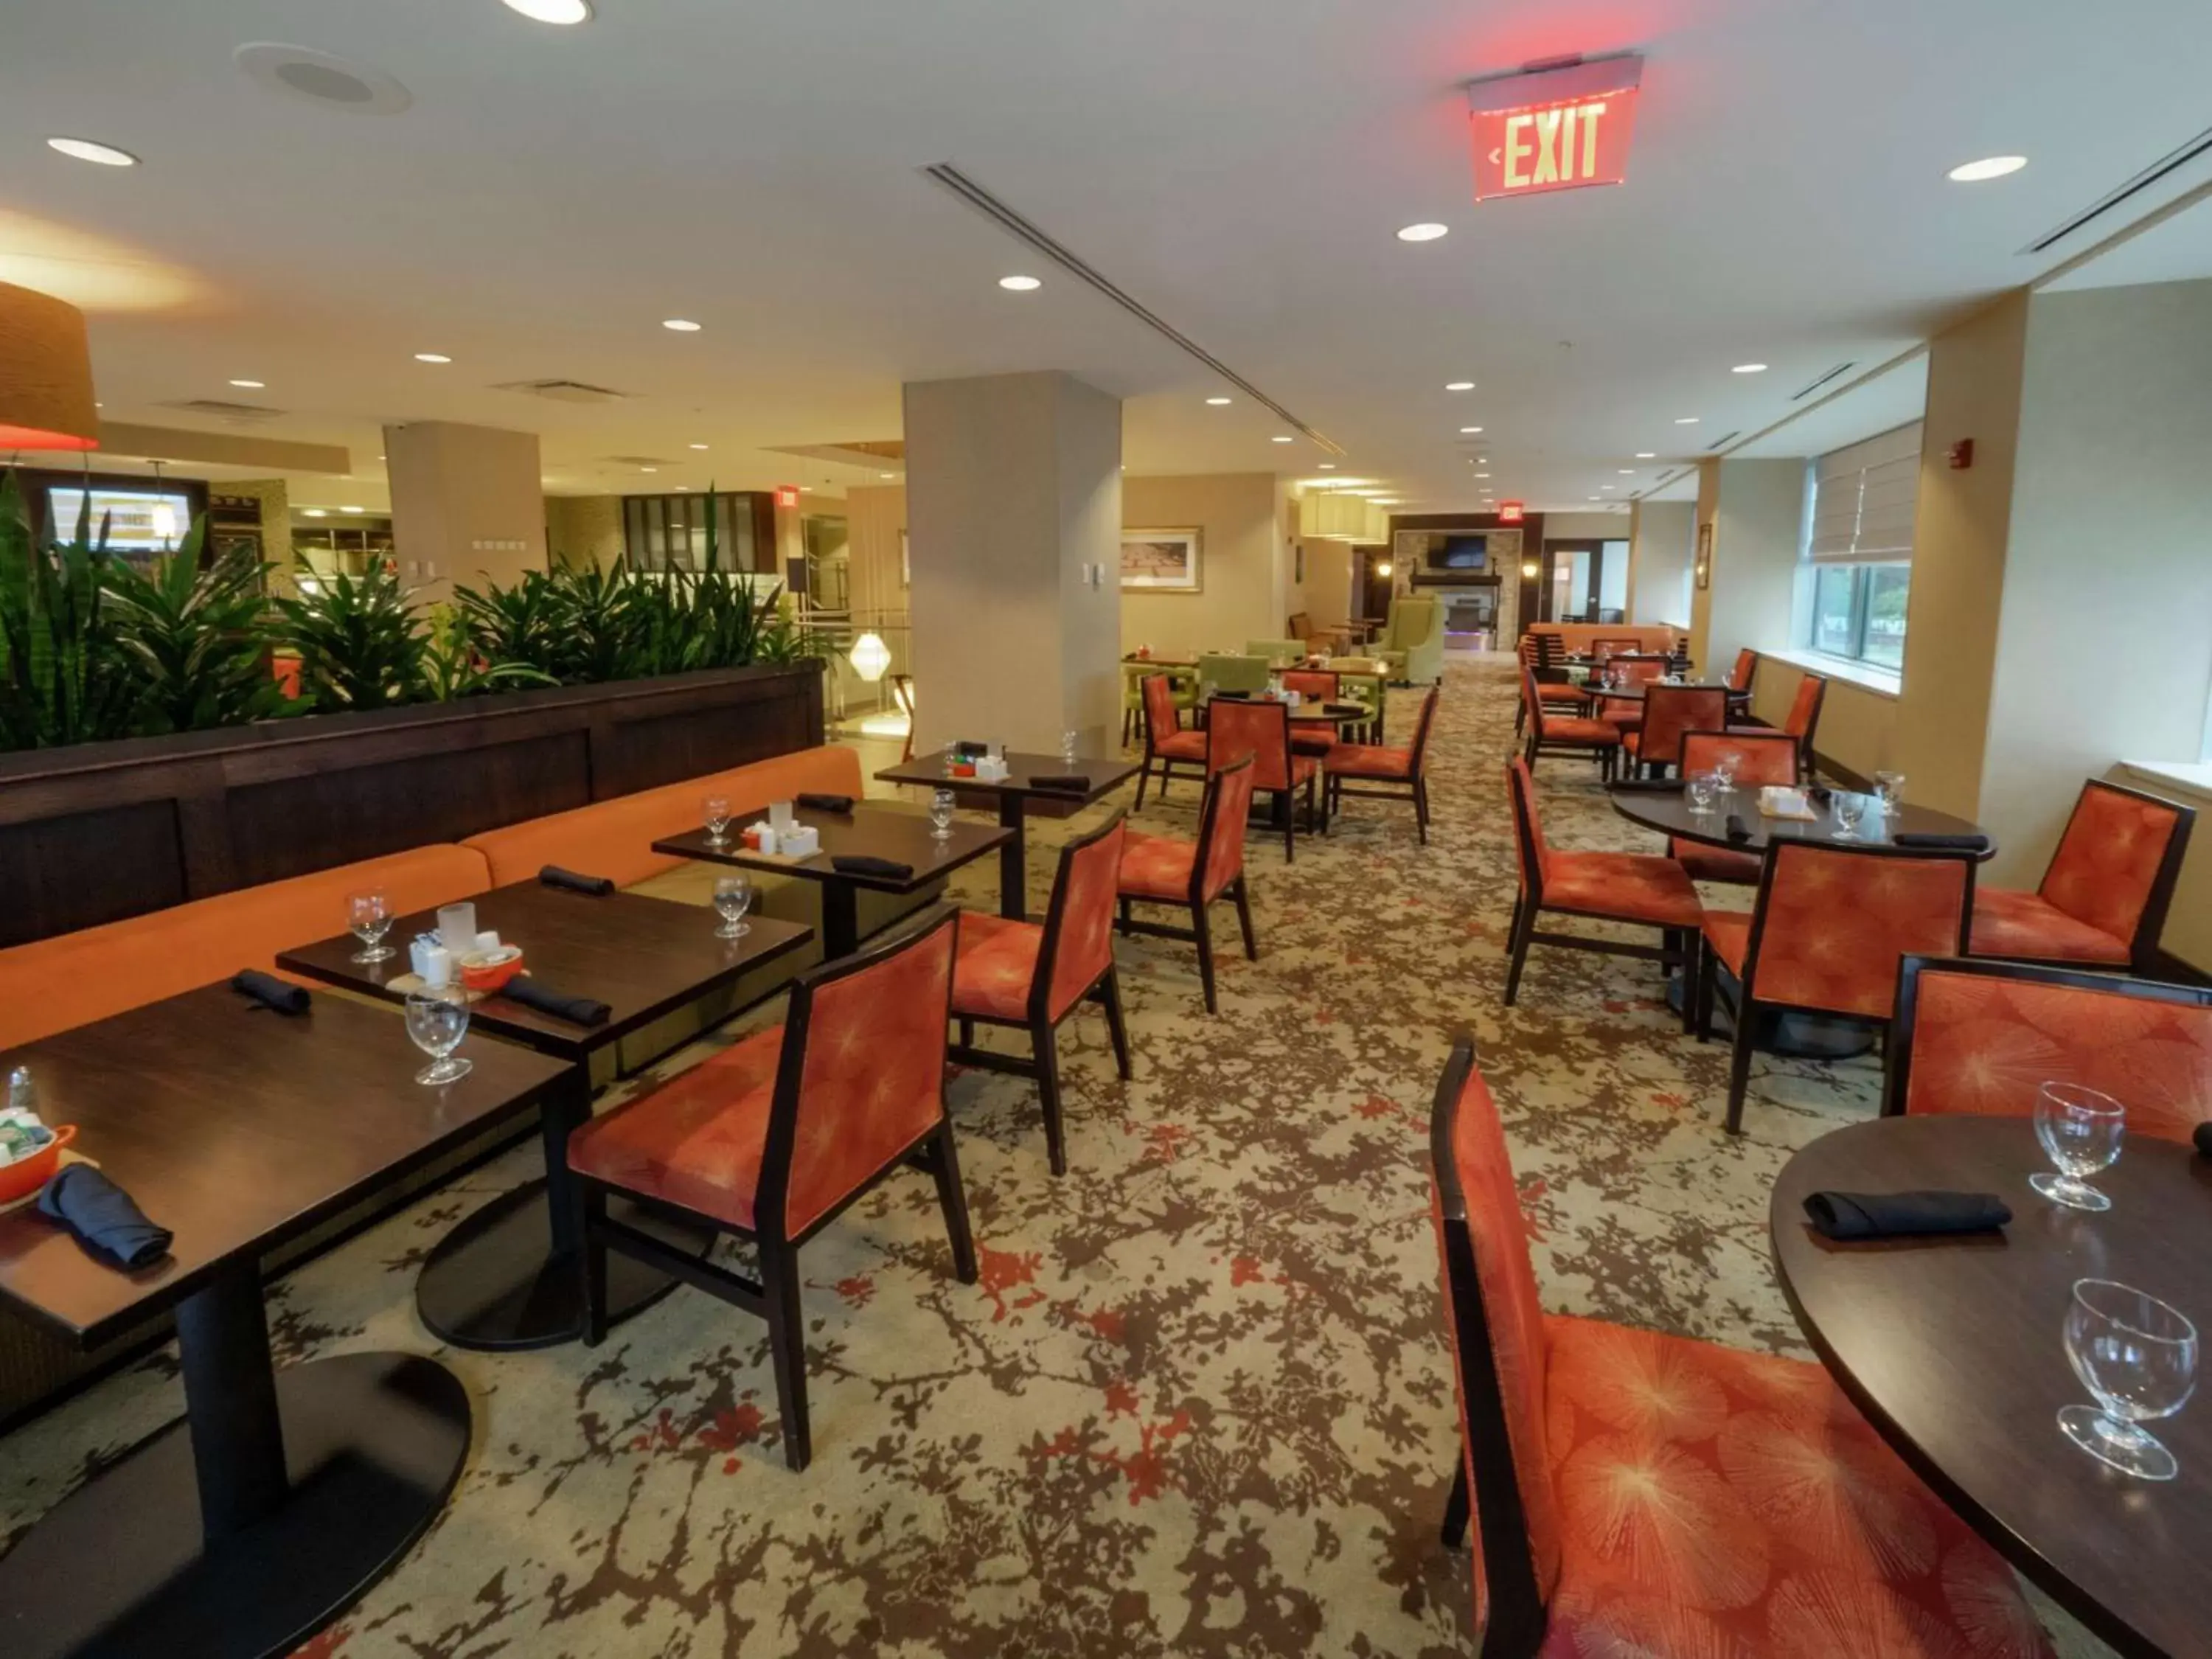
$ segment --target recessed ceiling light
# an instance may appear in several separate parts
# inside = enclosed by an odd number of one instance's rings
[[[659,469],[653,466],[641,466],[640,471],[644,473],[656,473]]]
[[[1445,388],[1448,392],[1457,392],[1470,391],[1474,389],[1476,384],[1470,380],[1462,380],[1445,384]]]
[[[1030,276],[1016,274],[1007,276],[999,279],[999,286],[1011,291],[1024,292],[1035,290],[1042,287],[1041,279]]]
[[[669,319],[663,321],[663,327],[674,331],[685,332],[701,331],[702,325],[696,321],[682,319]]]
[[[1492,474],[1488,472],[1477,472],[1474,476],[1479,479],[1491,477]]]
[[[710,447],[706,444],[702,443],[691,443],[689,447],[696,451],[705,451]]]
[[[1596,495],[1593,495],[1587,498],[1589,501],[1595,502],[1600,501],[1601,498]]]
[[[1449,227],[1442,223],[1425,222],[1403,227],[1395,234],[1400,240],[1409,242],[1424,242],[1436,240],[1449,234]]]
[[[588,0],[503,0],[509,9],[532,20],[552,25],[575,25],[589,21],[593,15]]]
[[[1634,469],[1618,469],[1619,476],[1634,476]]]
[[[1699,417],[1692,416],[1690,417],[1678,417],[1674,423],[1679,424],[1698,424]]]
[[[1335,470],[1336,463],[1322,463],[1317,465],[1320,471]]]
[[[415,361],[428,364],[449,364],[453,360],[449,356],[438,353],[424,352],[415,354]]]
[[[675,493],[690,493],[690,487],[678,485],[673,487]]]
[[[1958,182],[1981,182],[2008,175],[2025,167],[2027,160],[2025,156],[2012,155],[1995,156],[1963,164],[1948,170],[1948,179]]]
[[[58,152],[73,158],[107,167],[125,167],[139,165],[139,159],[137,155],[115,147],[85,139],[65,137],[54,137],[47,139],[47,146]]]
[[[1277,434],[1273,437],[1272,441],[1278,444],[1288,444],[1294,441],[1291,435],[1285,434]]]
[[[1483,428],[1477,426],[1467,426],[1459,429],[1462,435],[1472,435],[1482,434]]]
[[[358,505],[347,505],[340,507],[339,511],[345,514],[362,514],[368,511],[367,507]]]
[[[328,516],[325,509],[319,508],[306,508],[304,512],[304,516],[313,518],[321,518]]]
[[[258,380],[246,379],[232,379],[228,382],[231,386],[244,389],[265,389],[265,382]]]
[[[1732,372],[1738,374],[1750,374],[1766,372],[1769,365],[1758,362],[1753,362],[1735,366]]]
[[[1656,452],[1638,452],[1635,458],[1639,459],[1656,459]]]
[[[879,478],[885,479],[894,478],[896,475],[890,471],[879,472]]]
[[[1205,401],[1210,406],[1224,406],[1228,405],[1233,401],[1231,398],[1224,396],[1208,397]]]

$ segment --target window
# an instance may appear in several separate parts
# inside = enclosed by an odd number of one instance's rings
[[[1902,667],[1922,440],[1922,427],[1917,422],[1820,457],[1813,464],[1805,554],[1809,580],[1800,587],[1806,602],[1799,637],[1814,651],[1895,672]]]

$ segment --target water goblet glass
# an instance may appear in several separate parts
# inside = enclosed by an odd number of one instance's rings
[[[733,816],[728,799],[720,796],[709,796],[703,801],[703,812],[710,844],[720,847],[726,843],[728,828]]]
[[[1902,805],[1902,793],[1905,780],[1904,774],[1883,769],[1874,774],[1875,792],[1882,802],[1885,815],[1893,814]]]
[[[1061,733],[1060,752],[1060,759],[1064,763],[1072,765],[1076,758],[1079,734],[1073,729]]]
[[[1831,811],[1837,829],[1833,840],[1846,841],[1858,839],[1858,830],[1867,811],[1867,798],[1863,794],[1854,792],[1838,790],[1831,797]]]
[[[1715,757],[1713,769],[1718,780],[1721,791],[1733,793],[1743,758],[1741,752],[1731,747],[1722,750]]]
[[[350,958],[355,963],[366,963],[386,960],[397,954],[395,949],[382,943],[394,920],[386,895],[380,888],[351,894],[347,902],[348,927],[363,947]]]
[[[415,1076],[417,1084],[440,1085],[457,1080],[472,1070],[472,1061],[453,1055],[466,1032],[470,1021],[469,1010],[455,995],[420,992],[409,994],[405,1006],[405,1024],[410,1037],[434,1062]]]
[[[1702,770],[1691,775],[1686,783],[1685,791],[1692,814],[1698,817],[1711,816],[1718,791],[1718,778],[1710,770]]]
[[[743,920],[753,902],[754,890],[751,881],[744,873],[729,873],[719,877],[715,882],[713,896],[714,907],[723,920],[714,936],[723,939],[738,939],[749,932],[749,925]]]
[[[2112,1165],[2121,1153],[2125,1108],[2115,1098],[2081,1085],[2053,1081],[2042,1084],[2034,1113],[2035,1129],[2047,1155],[2061,1174],[2036,1173],[2029,1177],[2033,1189],[2057,1203],[2084,1211],[2103,1211],[2112,1207],[2109,1196],[2087,1185],[2082,1178]]]
[[[939,788],[933,793],[929,805],[928,816],[933,826],[933,839],[939,841],[948,840],[956,803],[952,792]]]
[[[2063,1433],[2078,1446],[2122,1473],[2150,1481],[2172,1480],[2179,1466],[2171,1450],[2136,1425],[2177,1413],[2193,1392],[2199,1345],[2195,1326],[2183,1313],[2153,1296],[2115,1281],[2086,1278],[2075,1283],[2063,1329],[2065,1350],[2075,1373],[2102,1408],[2076,1404],[2061,1409],[2057,1417]]]

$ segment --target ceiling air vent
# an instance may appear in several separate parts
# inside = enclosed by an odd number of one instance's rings
[[[1817,392],[1838,379],[1856,366],[1854,362],[1846,362],[1835,367],[1814,380],[1792,395],[1790,401],[1798,402]]]
[[[554,401],[578,404],[596,404],[623,400],[629,395],[611,389],[564,379],[550,379],[499,384],[493,388]]]
[[[246,424],[264,422],[282,418],[285,411],[269,407],[221,399],[201,398],[164,403],[161,407],[222,420],[233,424]]]
[[[1740,428],[1719,438],[1708,447],[1708,453],[1717,453],[1742,434]]]
[[[2023,254],[2042,253],[2118,208],[2148,187],[2212,151],[2212,129],[2208,129],[2159,160],[2092,204],[2066,220],[2022,250]]]

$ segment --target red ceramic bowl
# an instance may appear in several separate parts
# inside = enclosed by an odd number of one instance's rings
[[[40,1190],[58,1169],[60,1151],[75,1138],[76,1126],[61,1126],[55,1132],[53,1139],[33,1156],[0,1168],[0,1205],[27,1197]]]
[[[462,982],[467,988],[486,993],[496,993],[524,969],[523,953],[518,947],[504,946],[496,952],[486,953],[488,959],[464,958],[459,970]]]

